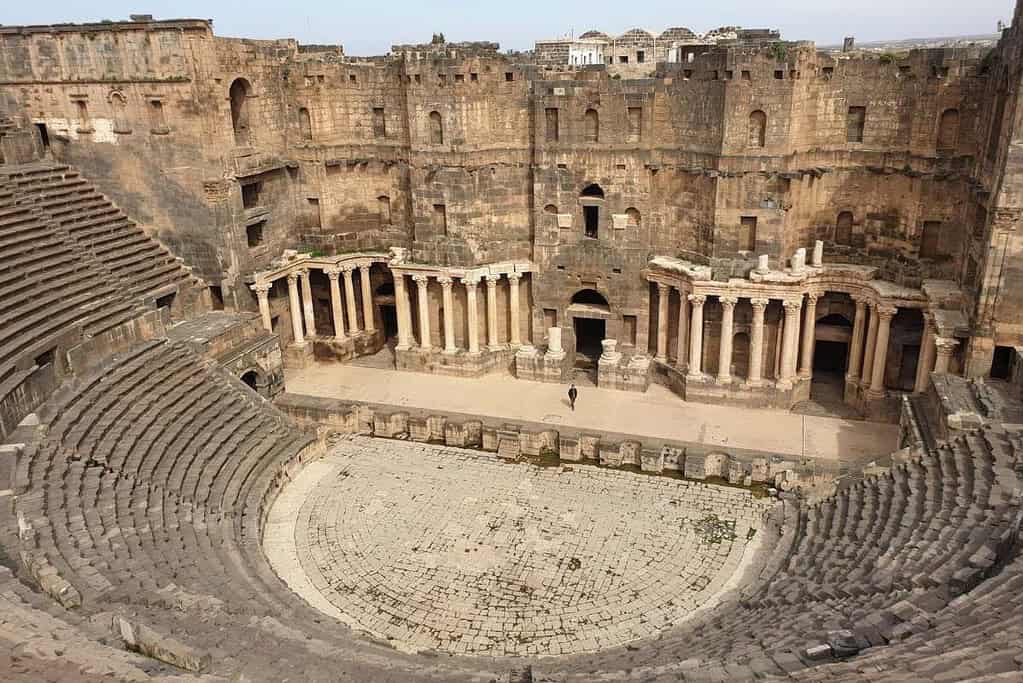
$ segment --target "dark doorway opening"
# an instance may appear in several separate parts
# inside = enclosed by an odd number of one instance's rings
[[[992,378],[1009,380],[1011,376],[1013,368],[1014,350],[1012,347],[996,346],[994,352],[990,375]]]
[[[601,343],[605,337],[606,331],[606,321],[602,319],[584,318],[576,317],[574,321],[574,329],[576,340],[576,365],[582,367],[596,367],[596,363],[603,351]]]
[[[398,328],[396,308],[394,305],[385,304],[379,306],[380,315],[386,338],[391,339],[397,337],[398,332]]]
[[[222,286],[212,285],[209,288],[212,309],[215,311],[221,311],[225,309]]]
[[[919,359],[920,349],[920,345],[903,345],[901,362],[899,374],[898,389],[906,391],[912,391],[915,386],[916,377]]]
[[[813,372],[837,374],[845,374],[848,351],[848,346],[846,342],[826,341],[818,340],[815,345],[814,362]]]
[[[254,371],[250,371],[245,373],[241,376],[241,380],[253,390],[258,392],[258,374]]]
[[[811,398],[821,403],[838,404],[844,402],[844,376],[847,366],[848,346],[847,342],[816,340],[813,359],[813,373],[811,387]]]
[[[591,205],[583,206],[585,229],[585,236],[594,239],[598,237],[599,215],[599,207]]]
[[[48,150],[50,146],[50,140],[46,124],[44,123],[37,123],[35,125],[39,132],[41,142],[44,150]]]

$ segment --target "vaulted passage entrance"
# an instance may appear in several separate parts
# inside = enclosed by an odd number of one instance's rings
[[[606,321],[602,319],[584,318],[575,317],[574,322],[574,328],[576,340],[577,365],[593,366],[599,358],[602,352],[602,343],[606,333]]]
[[[833,403],[838,404],[844,401],[845,374],[847,367],[852,324],[844,314],[832,313],[816,321],[812,371],[811,398],[822,403]]]

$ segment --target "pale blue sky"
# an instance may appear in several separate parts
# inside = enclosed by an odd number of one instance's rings
[[[0,19],[6,25],[126,19],[130,13],[147,13],[159,18],[211,18],[217,35],[256,38],[295,38],[304,43],[342,43],[349,55],[385,54],[391,44],[428,41],[433,31],[443,31],[449,41],[488,40],[500,42],[503,49],[529,49],[536,39],[551,38],[595,28],[614,34],[636,26],[658,31],[671,26],[685,26],[699,32],[722,25],[778,28],[787,40],[813,40],[820,44],[839,43],[844,35],[855,35],[859,41],[988,33],[994,33],[997,20],[1011,21],[1014,0],[718,0],[712,3],[691,3],[646,0],[642,2],[586,0],[519,0],[498,3],[446,0],[391,0],[358,2],[349,0],[238,0],[220,1],[172,0],[52,0],[37,3],[6,0]]]

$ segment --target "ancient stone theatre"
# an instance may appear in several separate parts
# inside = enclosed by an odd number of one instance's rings
[[[0,27],[0,679],[15,681],[554,681],[1003,681],[1023,680],[1023,2],[999,34],[918,44],[819,46],[766,29],[641,29],[540,40],[522,53],[485,41],[394,45],[385,56],[351,57],[342,46],[221,37],[208,19],[153,19]]]

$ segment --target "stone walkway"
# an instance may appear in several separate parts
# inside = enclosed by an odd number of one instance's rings
[[[565,385],[521,381],[506,375],[491,375],[476,379],[450,377],[324,362],[301,370],[289,370],[286,379],[287,392],[424,409],[433,409],[499,418],[532,421],[662,439],[771,452],[783,455],[839,459],[859,465],[896,450],[899,430],[897,425],[796,414],[784,411],[729,407],[685,402],[661,385],[652,385],[645,395],[581,386],[576,412],[569,410]]]
[[[301,596],[323,612],[408,650],[431,650],[458,654],[544,656],[594,651],[654,635],[715,602],[716,596],[735,585],[759,544],[758,529],[771,500],[756,500],[747,491],[592,467],[548,468],[499,462],[493,455],[426,444],[354,437],[338,442],[324,459],[310,464],[285,488],[271,510],[264,545],[273,568]]]

